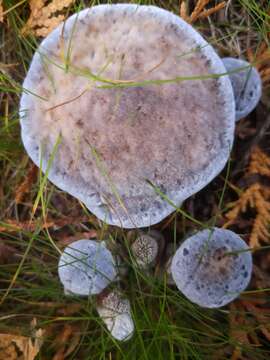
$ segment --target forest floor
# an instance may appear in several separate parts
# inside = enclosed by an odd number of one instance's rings
[[[193,304],[178,292],[176,287],[166,285],[166,276],[159,276],[162,258],[148,276],[134,266],[128,249],[123,250],[123,257],[128,267],[128,274],[121,282],[122,290],[130,300],[135,326],[135,334],[131,340],[121,343],[111,337],[96,312],[94,303],[98,300],[65,296],[57,272],[59,254],[57,249],[62,250],[74,240],[84,238],[110,239],[127,247],[127,231],[114,227],[105,225],[94,216],[78,201],[57,188],[42,175],[28,157],[20,139],[19,104],[23,82],[33,54],[41,39],[45,36],[62,20],[82,8],[103,3],[113,3],[117,1],[27,0],[0,0],[0,359],[51,359],[55,360],[72,359],[137,359],[155,360],[172,359],[208,359],[257,360],[270,358],[270,149],[270,5],[268,0],[189,1],[159,0],[124,1],[132,3],[155,5],[172,11],[192,24],[213,46],[221,57],[230,56],[250,60],[261,74],[263,85],[263,96],[257,108],[246,118],[237,122],[235,140],[229,163],[220,175],[201,191],[187,200],[181,208],[153,228],[162,232],[167,247],[170,243],[179,244],[189,231],[200,230],[200,223],[231,229],[238,233],[252,249],[254,262],[253,275],[248,289],[236,300],[229,305],[220,309],[203,309]]]

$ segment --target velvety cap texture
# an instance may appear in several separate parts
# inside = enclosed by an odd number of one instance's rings
[[[234,96],[228,76],[215,76],[226,73],[223,63],[210,45],[189,25],[176,15],[156,7],[127,4],[95,6],[73,15],[51,33],[40,45],[36,52],[23,85],[25,90],[21,98],[20,113],[23,143],[30,157],[44,171],[49,168],[48,177],[55,185],[82,201],[95,215],[107,223],[127,228],[147,227],[160,221],[174,211],[173,207],[157,193],[157,188],[177,206],[206,185],[222,170],[228,158],[233,141],[235,114]]]

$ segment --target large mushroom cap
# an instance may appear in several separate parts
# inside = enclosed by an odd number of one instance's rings
[[[252,269],[252,257],[245,242],[236,234],[231,231],[222,229],[215,228],[212,230],[205,230],[201,231],[184,241],[173,257],[171,268],[173,278],[179,290],[189,299],[193,302],[203,307],[214,308],[223,306],[235,299],[247,286],[250,280]]]
[[[58,268],[58,273],[61,281],[66,291],[78,295],[91,295],[98,294],[105,288],[115,279],[117,274],[116,269],[115,262],[110,251],[105,247],[103,243],[90,240],[83,239],[74,242],[67,247],[65,249],[60,258]]]
[[[120,5],[101,5],[86,9],[72,16],[49,35],[41,44],[34,57],[23,86],[27,91],[21,97],[21,122],[23,143],[33,161],[44,170],[49,167],[49,179],[60,188],[78,198],[97,216],[108,223],[128,228],[145,227],[160,221],[175,209],[153,189],[152,183],[177,205],[209,183],[223,168],[228,158],[233,139],[235,113],[233,92],[229,78],[225,76],[217,77],[211,75],[226,73],[223,63],[212,48],[192,27],[170,12],[152,6]],[[150,81],[162,81],[178,78],[178,80],[155,84]]]

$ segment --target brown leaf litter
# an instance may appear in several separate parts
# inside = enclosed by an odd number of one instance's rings
[[[6,264],[10,262],[13,259],[16,252],[16,250],[12,247],[8,245],[6,245],[0,238],[0,265]]]
[[[186,0],[180,0],[180,5],[179,3],[180,11],[180,17],[184,19],[187,22],[191,24],[195,22],[199,19],[203,19],[217,12],[222,9],[226,6],[226,2],[224,1],[206,10],[206,6],[212,1],[210,0],[198,0],[193,11],[192,11],[190,15],[188,15],[189,12]]]
[[[16,204],[22,203],[22,200],[23,202],[25,196],[29,193],[32,187],[32,186],[36,180],[38,172],[38,169],[35,164],[32,163],[29,168],[25,178],[23,182],[19,185],[15,192],[15,200]]]
[[[76,348],[80,342],[81,334],[79,331],[78,327],[65,323],[63,328],[53,342],[52,347],[56,349],[56,351],[52,359],[53,360],[63,360],[67,358]]]
[[[39,226],[40,230],[45,229],[52,228],[53,230],[61,228],[68,225],[77,224],[84,222],[88,222],[91,218],[87,216],[82,216],[80,217],[64,217],[60,219],[48,219],[46,222],[40,223],[40,221],[31,221],[33,222],[25,221],[20,222],[15,220],[9,219],[2,221],[0,227],[0,232],[5,232],[12,233],[20,231],[31,232],[35,231]]]
[[[33,336],[31,337],[12,334],[0,334],[0,360],[34,360],[39,352],[44,340],[44,330],[40,329],[36,329],[38,330],[33,330]],[[35,322],[35,318],[31,325],[34,326]]]
[[[270,219],[270,188],[259,181],[256,181],[244,190],[240,195],[238,200],[229,204],[231,210],[225,214],[227,221],[224,226],[226,228],[233,224],[237,223],[241,214],[242,213],[246,213],[250,208],[256,211],[256,215],[252,227],[251,233],[249,239],[249,246],[253,248],[256,247],[260,247],[264,243],[270,243],[270,233],[269,229]],[[258,147],[256,147],[251,154],[250,164],[246,176],[257,175],[264,176],[270,178],[270,158]]]
[[[231,343],[232,347],[230,360],[246,360],[250,359],[248,350],[254,348],[254,350],[261,347],[263,341],[270,341],[270,318],[269,297],[265,289],[269,289],[270,285],[269,266],[269,261],[266,269],[262,269],[256,265],[254,265],[251,287],[260,290],[248,291],[245,293],[236,301],[230,304],[229,323],[230,333]],[[260,261],[265,262],[267,255],[265,252]]]
[[[29,0],[30,12],[31,10],[30,16],[22,30],[23,35],[31,33],[37,36],[44,37],[46,36],[61,23],[65,19],[65,15],[58,12],[62,12],[73,4],[75,0],[54,0],[49,2],[44,0]]]
[[[267,39],[263,40],[254,53],[251,48],[247,48],[247,55],[249,62],[254,63],[254,65],[257,69],[260,74],[264,88],[270,86],[270,49],[269,47],[270,33],[267,34]]]

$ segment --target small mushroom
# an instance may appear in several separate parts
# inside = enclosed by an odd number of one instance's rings
[[[102,319],[106,325],[112,336],[116,339],[120,341],[125,341],[129,340],[132,336],[134,332],[134,323],[132,319],[131,313],[130,304],[129,300],[125,298],[115,289],[106,296],[102,298],[101,303],[97,307],[97,311],[99,315]]]
[[[223,306],[234,300],[248,285],[251,277],[252,269],[252,257],[247,245],[238,235],[231,231],[217,228],[210,230],[204,230],[197,233],[184,241],[173,257],[171,269],[173,278],[178,289],[191,301],[203,307],[211,308],[215,308]]]
[[[27,152],[37,166],[48,172],[48,178],[57,186],[82,201],[94,214],[107,223],[127,228],[147,227],[159,222],[175,210],[168,198],[177,206],[190,196],[203,188],[222,170],[228,159],[234,136],[235,108],[232,87],[228,76],[215,76],[226,72],[223,62],[213,49],[192,26],[174,14],[158,7],[133,4],[109,4],[95,6],[81,11],[68,18],[43,40],[35,54],[23,85],[25,91],[22,95],[20,104],[22,139]],[[167,198],[159,195],[161,191]]]
[[[99,242],[91,240],[82,239],[74,242],[64,249],[59,261],[58,268],[59,277],[64,287],[66,293],[88,296],[98,294],[104,289],[113,281],[116,279],[117,272],[115,262],[111,253],[105,246],[103,242]]]
[[[237,121],[245,117],[254,110],[258,103],[261,97],[262,93],[262,83],[260,75],[256,68],[246,61],[239,59],[228,57],[222,59],[226,69],[229,72],[237,70],[237,69],[246,68],[246,69],[231,73],[229,77],[231,81],[234,93],[235,98],[236,114],[236,121]]]
[[[140,233],[132,244],[131,246],[131,250],[137,265],[140,269],[145,269],[155,265],[158,255],[160,246],[162,247],[164,240],[162,235],[156,231],[152,230],[147,234],[145,233]]]

